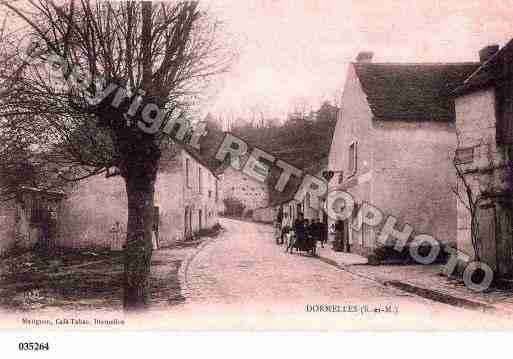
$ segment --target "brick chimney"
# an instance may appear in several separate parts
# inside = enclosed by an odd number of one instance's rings
[[[486,61],[494,55],[499,49],[499,45],[495,44],[491,45],[489,45],[483,48],[479,51],[479,58],[481,63],[485,62]]]
[[[356,58],[356,61],[359,62],[372,62],[373,54],[373,52],[365,51],[361,51],[363,52],[359,52]]]

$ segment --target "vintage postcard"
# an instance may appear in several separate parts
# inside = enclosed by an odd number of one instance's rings
[[[86,0],[0,0],[0,329],[37,331],[156,330],[334,330],[505,330],[513,328],[513,15],[509,2],[441,0],[437,1],[231,0],[113,2]],[[48,343],[20,343],[19,351],[48,350]]]

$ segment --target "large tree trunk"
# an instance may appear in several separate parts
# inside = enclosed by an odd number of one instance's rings
[[[156,174],[158,166],[158,157],[148,156],[144,158],[137,156],[139,158],[130,158],[129,167],[124,175],[128,200],[127,239],[125,253],[124,310],[140,310],[146,308],[150,301],[150,267],[152,252],[152,233],[154,210],[154,194]]]
[[[128,200],[128,209],[127,238],[125,252],[125,277],[124,300],[124,308],[128,310],[144,309],[149,303],[150,299],[149,280],[152,251],[152,236],[154,193],[154,184],[146,181],[146,183],[140,183],[137,178],[126,178],[126,188]]]

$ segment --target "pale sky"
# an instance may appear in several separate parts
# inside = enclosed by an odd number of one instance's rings
[[[352,0],[201,0],[224,24],[226,33],[234,40],[240,53],[230,72],[214,80],[215,87],[201,112],[211,112],[219,116],[241,116],[250,117],[252,113],[263,113],[265,117],[283,117],[298,104],[316,109],[323,100],[331,100],[340,95],[343,86],[347,63],[354,60],[359,51],[373,51],[375,62],[435,62],[478,61],[478,50],[489,44],[497,43],[502,46],[513,37],[513,0],[488,1],[484,0]]]
[[[209,109],[218,115],[227,114],[249,114],[252,109],[262,110],[266,116],[283,116],[298,103],[306,102],[315,108],[324,99],[333,99],[337,91],[342,91],[347,63],[353,60],[359,51],[373,51],[375,62],[435,62],[478,61],[478,50],[489,44],[496,43],[502,46],[513,37],[513,1],[437,0],[423,1],[387,0],[383,1],[369,0],[256,0],[252,1],[236,0],[212,0],[215,13],[225,22],[227,31],[235,36],[240,46],[241,55],[230,73],[224,76]]]

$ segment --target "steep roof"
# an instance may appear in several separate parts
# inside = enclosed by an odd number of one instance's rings
[[[403,63],[353,63],[358,78],[367,97],[368,102],[375,118],[379,120],[413,120],[454,121],[454,106],[449,94],[468,76],[478,68],[479,63],[421,63],[417,64]]]
[[[491,86],[495,84],[495,82],[505,75],[501,70],[501,66],[508,63],[508,58],[510,62],[513,57],[513,38],[504,46],[480,66],[477,70],[472,73],[454,90],[453,94],[457,96],[461,95]]]

